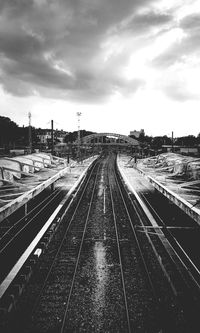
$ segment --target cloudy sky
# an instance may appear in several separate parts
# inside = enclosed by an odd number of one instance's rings
[[[192,134],[197,135],[200,131],[200,4],[198,0],[55,0],[0,0],[0,115],[9,117],[20,125],[28,125],[28,112],[32,113],[32,125],[38,127],[50,127],[50,120],[54,119],[54,127],[69,131],[78,130],[77,112],[81,112],[81,128],[98,132],[114,132],[128,135],[131,130],[143,128],[148,135],[170,135],[173,130],[175,136]]]

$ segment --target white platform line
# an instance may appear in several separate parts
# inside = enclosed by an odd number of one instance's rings
[[[152,226],[156,227],[158,226],[154,218],[144,203],[141,199],[138,194],[135,190],[125,174],[121,167],[119,166],[120,173],[121,173],[127,185],[130,190],[135,196],[137,200],[142,208],[145,214],[150,221],[152,225]]]

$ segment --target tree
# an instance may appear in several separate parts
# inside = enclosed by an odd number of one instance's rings
[[[197,144],[200,145],[200,132],[197,137]]]
[[[165,135],[166,136],[157,136],[152,139],[152,144],[155,149],[161,149],[162,147],[162,145],[170,145],[172,144],[171,139],[172,138],[170,138]]]
[[[76,141],[78,137],[78,131],[73,131],[75,132],[69,132],[65,137],[64,141],[67,143],[72,143]],[[93,134],[95,133],[93,132],[84,130],[80,130],[80,137],[82,138],[88,135]]]
[[[189,136],[185,136],[177,138],[175,142],[176,142],[177,145],[186,146],[194,146],[198,144],[198,136],[196,139],[196,137],[192,135],[187,135]]]
[[[142,133],[141,133],[138,140],[143,143],[146,144],[150,145],[152,143],[153,137],[151,136],[145,135]]]
[[[16,140],[19,136],[19,129],[18,125],[9,118],[0,116],[0,145],[3,146],[8,146],[16,142]]]

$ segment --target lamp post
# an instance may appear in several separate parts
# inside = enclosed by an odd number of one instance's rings
[[[172,143],[172,152],[174,152],[174,141],[173,143],[174,139],[174,135],[172,130],[172,139],[171,137]]]
[[[31,122],[31,112],[28,113],[29,121],[29,145],[30,153],[32,153],[32,137]]]
[[[77,112],[78,122],[78,155],[77,153],[78,157],[78,161],[80,161],[80,117],[82,113],[81,112]]]
[[[52,156],[54,153],[54,133],[53,124],[53,120],[51,120],[51,150]]]

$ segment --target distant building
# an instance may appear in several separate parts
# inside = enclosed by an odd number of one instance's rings
[[[38,129],[37,132],[37,136],[39,140],[39,143],[43,144],[47,144],[49,142],[47,141],[51,139],[51,130],[49,129]]]
[[[55,130],[54,133],[55,140],[59,141],[60,143],[64,143],[65,136],[69,133],[68,132],[61,130]]]
[[[130,131],[130,135],[128,136],[134,136],[135,138],[139,138],[141,134],[142,135],[145,135],[144,129],[139,130],[141,131],[133,130],[135,131]]]
[[[48,144],[48,143],[51,139],[51,130],[49,129],[38,129],[37,132],[37,136],[39,140],[39,143],[44,144]],[[68,132],[61,130],[56,130],[58,129],[54,130],[54,141],[59,141],[57,142],[63,143],[64,141],[65,136],[69,133]]]

